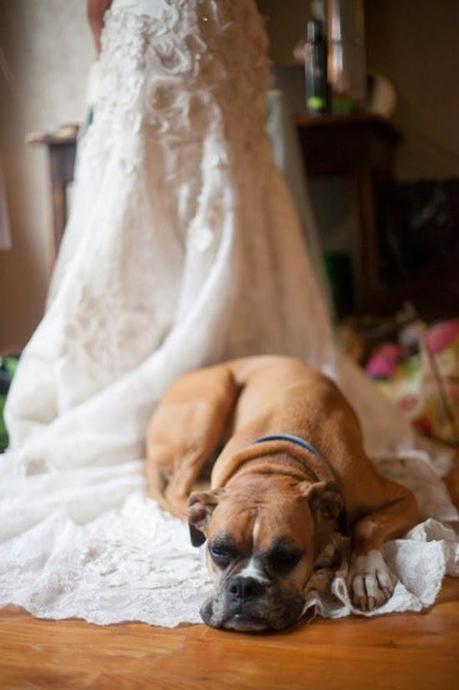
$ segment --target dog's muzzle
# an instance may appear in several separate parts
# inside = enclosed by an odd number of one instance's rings
[[[243,632],[256,632],[266,630],[280,630],[290,626],[297,621],[301,614],[303,607],[303,598],[298,594],[284,592],[270,583],[266,584],[248,576],[233,575],[225,579],[219,591],[205,602],[201,608],[200,613],[205,623],[213,627],[236,630]]]

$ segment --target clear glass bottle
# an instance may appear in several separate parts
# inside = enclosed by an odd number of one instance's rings
[[[350,112],[363,103],[366,96],[366,72],[363,0],[328,0],[327,5],[328,37],[328,77],[332,94],[332,112]]]

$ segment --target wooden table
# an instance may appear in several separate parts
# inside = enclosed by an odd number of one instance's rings
[[[401,135],[385,118],[365,113],[352,115],[327,115],[316,117],[301,116],[296,119],[308,176],[347,175],[355,180],[355,199],[359,222],[353,225],[352,250],[353,312],[373,315],[397,311],[407,299],[414,303],[421,316],[428,319],[455,315],[459,302],[459,285],[454,276],[431,274],[426,270],[416,281],[405,278],[387,283],[381,279],[380,237],[383,231],[378,225],[378,186],[391,180],[395,153]],[[49,158],[52,213],[51,260],[55,260],[64,231],[67,219],[67,188],[73,180],[78,125],[69,125],[54,132],[29,136],[28,143],[46,146]],[[453,307],[446,311],[448,302]]]
[[[400,138],[398,130],[385,118],[367,113],[348,115],[299,116],[296,120],[308,176],[349,175],[355,182],[356,204],[359,220],[352,238],[352,268],[354,288],[354,310],[358,313],[375,313],[385,297],[385,288],[381,283],[379,275],[378,222],[377,215],[377,185],[392,178],[395,150]]]
[[[315,117],[299,117],[297,122],[307,167],[308,175],[352,175],[355,179],[360,222],[358,229],[353,238],[353,269],[355,289],[355,307],[360,311],[374,305],[375,292],[379,290],[378,275],[378,258],[375,198],[375,184],[382,179],[391,176],[394,150],[400,135],[385,118],[365,114],[348,116],[334,115]],[[78,126],[70,125],[50,133],[29,135],[27,142],[46,146],[49,158],[53,224],[52,247],[54,258],[57,253],[64,232],[67,216],[66,189],[73,179]]]
[[[73,182],[76,153],[76,142],[79,129],[78,125],[69,125],[50,133],[32,133],[27,136],[26,143],[45,146],[48,151],[52,213],[51,262],[55,261],[64,232],[68,215],[68,207],[67,198],[69,185]]]

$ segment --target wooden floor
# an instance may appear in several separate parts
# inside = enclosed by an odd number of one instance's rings
[[[0,611],[0,690],[27,690],[44,689],[67,690],[128,690],[142,688],[157,690],[203,690],[207,689],[266,690],[459,690],[459,579],[446,581],[439,600],[433,608],[422,614],[394,615],[368,620],[355,616],[338,621],[318,620],[283,634],[251,635],[216,631],[203,626],[184,626],[174,629],[160,629],[141,624],[128,624],[100,627],[80,621],[46,621],[34,619],[22,611],[7,609]],[[448,482],[451,493],[458,501],[459,461]]]
[[[64,689],[127,690],[142,688],[157,690],[202,690],[207,688],[245,690],[293,690],[309,688],[313,690],[457,690],[459,686],[459,580],[448,580],[444,586],[440,601],[428,613],[386,616],[371,620],[356,617],[335,621],[317,620],[301,628],[284,634],[254,635],[215,631],[201,625],[167,629],[153,628],[143,624],[128,624],[100,627],[79,621],[36,621],[23,612],[5,611],[0,614],[0,687],[4,690]]]

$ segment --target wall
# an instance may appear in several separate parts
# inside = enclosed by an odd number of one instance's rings
[[[268,32],[271,44],[271,57],[277,64],[288,65],[293,63],[292,48],[306,34],[306,22],[310,17],[308,0],[256,0],[260,12],[266,19]]]
[[[26,147],[23,140],[27,132],[51,130],[62,123],[79,121],[84,111],[84,99],[87,71],[94,53],[86,25],[84,0],[0,0],[0,158],[5,177],[6,189],[13,240],[13,250],[0,252],[0,352],[17,350],[25,343],[42,314],[48,276],[48,245],[50,218],[47,159],[44,151],[37,147]]]
[[[368,62],[371,68],[382,72],[392,79],[398,91],[399,101],[394,120],[401,130],[405,140],[399,151],[397,166],[398,177],[402,179],[439,178],[459,175],[459,90],[458,86],[459,64],[459,51],[457,45],[459,25],[459,0],[368,0],[366,4],[366,19]]]
[[[459,174],[459,90],[458,86],[459,54],[457,47],[457,36],[459,28],[459,0],[366,0],[365,4],[368,68],[381,72],[391,79],[397,88],[399,99],[394,121],[402,131],[404,141],[399,150],[396,174],[401,179],[442,178]],[[308,4],[307,0],[257,0],[261,11],[268,16],[268,30],[271,40],[271,54],[274,62],[291,65],[291,47],[304,35]]]

